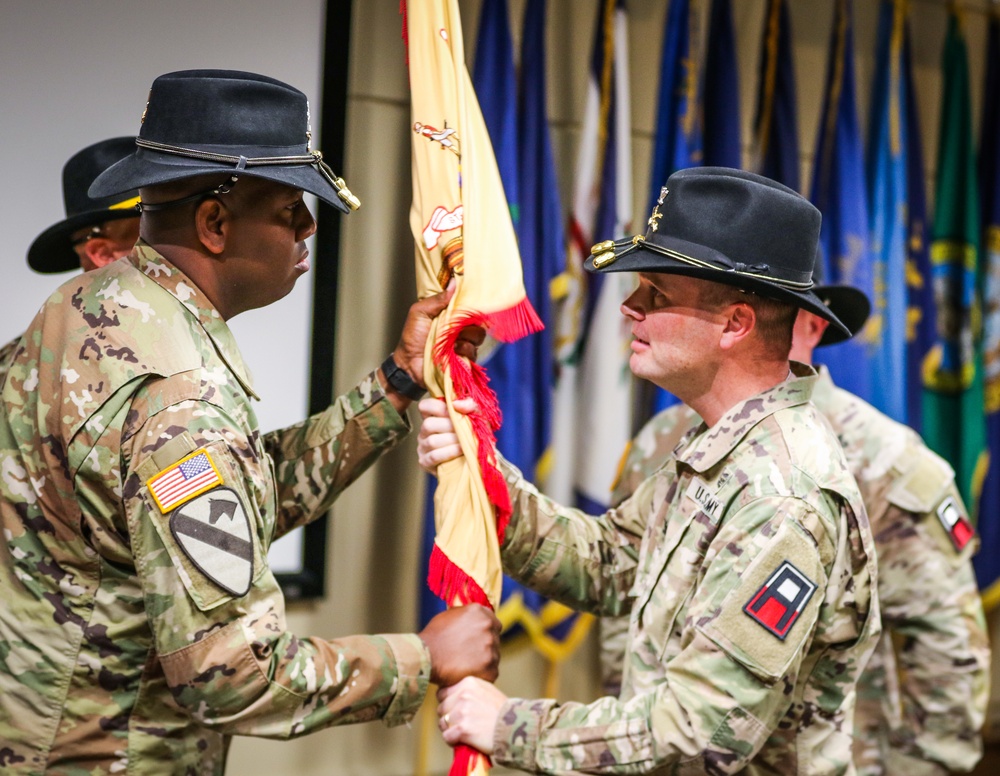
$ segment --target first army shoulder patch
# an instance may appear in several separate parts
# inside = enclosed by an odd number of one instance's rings
[[[782,562],[750,600],[743,606],[743,611],[756,622],[779,639],[783,641],[816,590],[816,584],[787,560]]]
[[[974,536],[974,530],[953,497],[949,496],[936,508],[936,515],[950,538],[956,550],[960,552],[965,548]]]

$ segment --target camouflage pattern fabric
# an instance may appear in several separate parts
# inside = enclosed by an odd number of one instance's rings
[[[982,756],[981,728],[989,695],[989,647],[981,602],[970,560],[979,542],[973,539],[960,551],[947,534],[936,512],[949,498],[965,514],[950,466],[928,449],[914,431],[897,423],[852,394],[835,386],[824,368],[811,399],[830,422],[844,448],[846,459],[859,485],[875,538],[879,570],[878,584],[884,633],[859,683],[853,747],[858,774],[942,774],[970,771]],[[690,408],[679,404],[653,417],[634,439],[611,503],[621,503],[670,458],[679,440],[701,420]],[[611,686],[621,678],[628,624],[620,618],[604,618],[602,625],[601,663],[604,680]]]
[[[10,366],[10,364],[14,357],[20,338],[16,337],[0,348],[0,389],[3,385]]]
[[[51,296],[32,324],[9,373],[0,408],[0,518],[6,538],[0,558],[0,770],[7,774],[222,774],[230,734],[288,738],[336,724],[383,718],[389,725],[409,721],[424,699],[430,674],[429,656],[416,635],[355,636],[334,640],[298,637],[287,631],[282,594],[266,562],[272,540],[326,512],[338,494],[410,429],[381,393],[374,372],[323,412],[291,428],[261,436],[251,404],[252,384],[231,332],[198,287],[141,240],[129,258],[72,279]],[[171,492],[160,478],[183,475],[210,488],[202,494],[184,480]],[[185,473],[180,461],[204,464]]]
[[[565,508],[542,496],[509,465],[505,465],[515,511],[502,549],[506,572],[565,604],[599,614],[630,614],[630,634],[621,695],[586,704],[512,698],[502,707],[494,737],[496,762],[533,772],[728,774],[852,774],[851,729],[856,681],[880,637],[873,540],[858,490],[830,427],[809,401],[816,377],[810,368],[796,365],[796,376],[733,407],[712,429],[700,425],[685,437],[676,456],[640,485],[632,498],[598,518]]]

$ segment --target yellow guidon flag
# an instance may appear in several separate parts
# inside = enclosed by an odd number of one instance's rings
[[[466,67],[457,0],[401,0],[411,90],[412,200],[410,223],[415,240],[417,289],[419,298],[441,291],[454,277],[457,287],[446,311],[433,321],[427,347],[424,379],[432,396],[445,398],[464,455],[439,467],[435,504],[436,540],[429,563],[428,585],[450,606],[477,603],[496,609],[501,595],[502,575],[499,548],[511,507],[504,479],[496,464],[494,431],[500,426],[500,412],[483,367],[455,354],[454,344],[463,327],[481,325],[498,341],[509,342],[544,328],[526,296],[515,233],[489,136]],[[490,761],[468,747],[457,747],[451,776],[485,771]],[[470,417],[452,410],[454,400],[469,397],[474,398],[480,410]]]

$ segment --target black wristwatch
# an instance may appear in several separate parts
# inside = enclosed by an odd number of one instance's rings
[[[389,385],[398,393],[412,400],[419,400],[426,393],[426,389],[414,382],[407,372],[398,366],[394,360],[391,352],[381,365],[381,369]]]

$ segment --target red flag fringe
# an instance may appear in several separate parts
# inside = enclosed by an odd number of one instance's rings
[[[482,588],[435,544],[429,560],[428,585],[433,593],[447,602],[450,606],[464,605],[474,603],[493,608]]]
[[[448,776],[467,776],[472,772],[476,758],[485,758],[487,767],[492,767],[492,762],[489,757],[470,746],[465,744],[459,744],[454,750],[452,763]]]
[[[400,0],[399,12],[402,17],[402,26],[401,37],[404,43],[405,57],[405,64],[409,66],[408,43],[408,35],[407,12],[406,0]]]
[[[527,335],[541,331],[545,327],[528,299],[524,298],[521,302],[510,308],[489,315],[487,325],[492,336],[502,342],[513,342]]]

